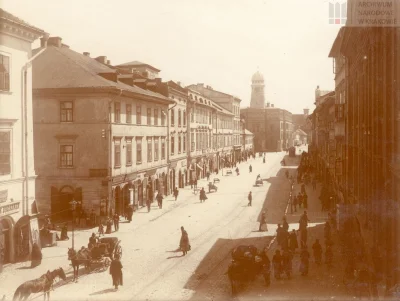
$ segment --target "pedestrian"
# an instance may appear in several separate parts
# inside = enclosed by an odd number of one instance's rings
[[[237,170],[235,170],[237,174],[238,177],[239,175],[239,170],[237,166],[236,169]]]
[[[188,253],[187,252],[191,250],[190,242],[189,241],[188,234],[184,228],[185,227],[181,226],[181,237],[179,247],[183,254],[182,256],[184,256]]]
[[[297,212],[297,206],[298,204],[297,197],[298,196],[294,195],[293,200],[293,204],[295,212]]]
[[[252,192],[250,191],[248,195],[248,206],[252,206]]]
[[[288,232],[289,229],[289,225],[287,221],[286,216],[284,216],[283,219],[283,230],[286,232]]]
[[[282,272],[284,272],[285,273],[287,278],[289,279],[291,278],[292,266],[292,259],[293,257],[291,253],[287,250],[283,250],[282,257]]]
[[[309,220],[307,215],[307,211],[304,211],[304,212],[299,221],[299,230],[306,229],[308,225]]]
[[[302,250],[300,254],[301,261],[300,265],[300,269],[299,269],[302,275],[304,276],[308,275],[309,262],[309,258],[310,256],[308,251],[307,248],[302,248]]]
[[[298,192],[297,199],[297,201],[300,209],[302,207],[303,201],[302,196],[300,192]]]
[[[250,165],[249,168],[249,173],[252,173],[252,165]]]
[[[42,253],[40,248],[38,244],[36,243],[34,243],[32,247],[31,258],[31,268],[33,268],[41,264],[42,258]]]
[[[284,231],[282,227],[281,228],[281,224],[278,224],[277,227],[276,234],[277,232],[276,237],[276,239],[279,246],[282,246],[283,241],[284,237],[283,233]]]
[[[122,268],[123,268],[122,264],[120,260],[120,255],[119,257],[118,253],[112,261],[110,267],[110,274],[112,277],[113,284],[116,290],[118,290],[118,286],[121,285],[122,287],[123,283],[123,277]]]
[[[200,202],[204,202],[207,198],[208,199],[206,195],[206,193],[204,189],[204,187],[200,190],[200,194],[199,196]]]
[[[160,191],[159,191],[156,197],[158,203],[159,209],[162,209],[163,197]]]
[[[210,177],[210,173],[208,170],[206,174],[207,178],[207,180],[208,182]]]
[[[266,246],[261,253],[260,258],[261,256],[262,260],[263,274],[266,286],[269,286],[270,284],[270,276],[271,264],[270,260],[268,256],[268,249]]]
[[[151,203],[150,198],[147,198],[146,201],[146,205],[149,213],[151,210]]]
[[[307,232],[307,228],[302,228],[300,231],[300,235],[301,247],[303,248],[307,247],[307,236],[308,238]]]
[[[127,214],[128,222],[130,223],[132,221],[133,211],[132,205],[128,205],[127,210]]]
[[[118,231],[119,229],[119,216],[116,212],[113,218],[114,222],[115,231]]]
[[[65,223],[61,230],[61,240],[69,240],[69,238],[67,234],[68,228],[67,223]]]
[[[177,201],[177,199],[179,192],[177,187],[175,187],[174,192],[175,201]],[[209,178],[209,175],[208,176]]]
[[[274,271],[274,275],[275,279],[279,279],[281,278],[282,268],[282,257],[279,250],[276,250],[272,260],[273,267]]]
[[[106,224],[106,234],[111,234],[112,228],[111,230],[112,226],[113,223],[111,218],[108,218]]]
[[[306,193],[304,193],[303,198],[303,205],[304,209],[308,209],[308,197]]]
[[[289,249],[293,254],[298,247],[298,245],[297,236],[295,230],[293,229],[291,233],[289,235]]]
[[[268,231],[266,220],[266,215],[264,210],[261,215],[260,222],[259,230],[260,232],[263,231]]]
[[[319,242],[319,239],[316,239],[316,240],[312,247],[315,260],[316,263],[319,264],[321,263],[322,253],[322,247]]]
[[[102,235],[104,236],[104,227],[102,222],[100,219],[98,230],[99,236]]]

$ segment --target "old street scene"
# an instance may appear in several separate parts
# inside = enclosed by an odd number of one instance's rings
[[[158,1],[98,1],[3,0],[0,10],[0,300],[261,300],[400,300],[400,52],[399,2],[395,0],[350,0]]]

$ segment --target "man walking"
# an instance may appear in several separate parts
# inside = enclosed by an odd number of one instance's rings
[[[253,172],[252,171],[252,165],[250,165],[249,168],[249,173]]]
[[[114,222],[115,231],[118,231],[119,229],[119,216],[116,212],[113,218]]]
[[[252,206],[252,192],[250,191],[248,195],[248,206]]]
[[[161,193],[159,191],[156,198],[158,203],[159,209],[162,209],[162,205],[163,197]]]

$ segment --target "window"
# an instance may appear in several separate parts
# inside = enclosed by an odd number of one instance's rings
[[[141,107],[142,106],[138,105],[136,107],[136,123],[137,125],[141,125]]]
[[[138,138],[136,138],[136,164],[141,164],[142,162],[142,138],[140,137]]]
[[[160,138],[156,137],[154,139],[154,161],[158,161],[159,155],[159,139]]]
[[[193,152],[195,149],[195,135],[193,130],[191,133],[191,140],[190,138],[191,144],[191,151]]]
[[[60,116],[61,122],[72,122],[73,120],[73,102],[71,101],[64,101],[60,103]]]
[[[192,108],[190,115],[192,124],[194,121],[194,116],[193,109]]]
[[[0,55],[0,90],[3,91],[10,91],[10,65],[9,58],[8,56]]]
[[[164,136],[161,140],[161,159],[165,159],[165,138]]]
[[[126,123],[131,124],[132,122],[132,109],[131,104],[126,104]]]
[[[119,102],[115,102],[114,105],[114,122],[119,123],[120,121],[120,104]]]
[[[147,162],[151,162],[152,160],[152,138],[147,138]]]
[[[186,152],[186,137],[184,133],[183,140],[183,152]]]
[[[179,135],[178,140],[178,153],[181,153],[181,146],[182,140],[181,135]]]
[[[61,145],[60,148],[60,167],[73,167],[73,146],[71,145]]]
[[[154,125],[158,125],[158,109],[154,109]]]
[[[114,141],[114,167],[120,167],[121,165],[121,140],[119,139],[115,140]]]
[[[165,124],[165,112],[163,111],[161,111],[161,125],[164,126]]]
[[[175,139],[174,138],[176,137],[172,136],[171,139],[171,155],[174,155],[175,143]]]
[[[183,110],[183,125],[186,126],[186,110]]]
[[[8,132],[2,131],[4,132],[0,132],[0,175],[6,175],[11,173],[11,148],[10,131],[6,131]]]
[[[178,113],[178,125],[180,128],[182,124],[181,123],[181,111],[179,108]]]
[[[174,109],[172,109],[171,112],[171,126],[174,126],[174,118],[175,120],[174,113]]]
[[[147,125],[151,125],[151,108],[147,108]]]
[[[130,138],[126,140],[126,165],[128,166],[132,165],[132,139]]]

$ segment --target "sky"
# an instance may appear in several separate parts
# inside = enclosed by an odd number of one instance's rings
[[[92,57],[104,55],[115,65],[135,60],[142,61],[161,70],[160,77],[164,80],[180,81],[185,85],[203,83],[223,92],[237,96],[242,99],[241,108],[250,106],[251,88],[251,77],[258,70],[264,75],[266,101],[295,114],[302,113],[304,108],[314,109],[314,93],[318,84],[322,90],[334,90],[334,75],[332,71],[332,59],[327,57],[340,27],[328,24],[328,0],[144,0],[67,0],[0,0],[2,8],[31,24],[44,30],[52,36],[62,37],[62,42],[77,52],[90,52]],[[38,40],[33,46],[39,46]]]

